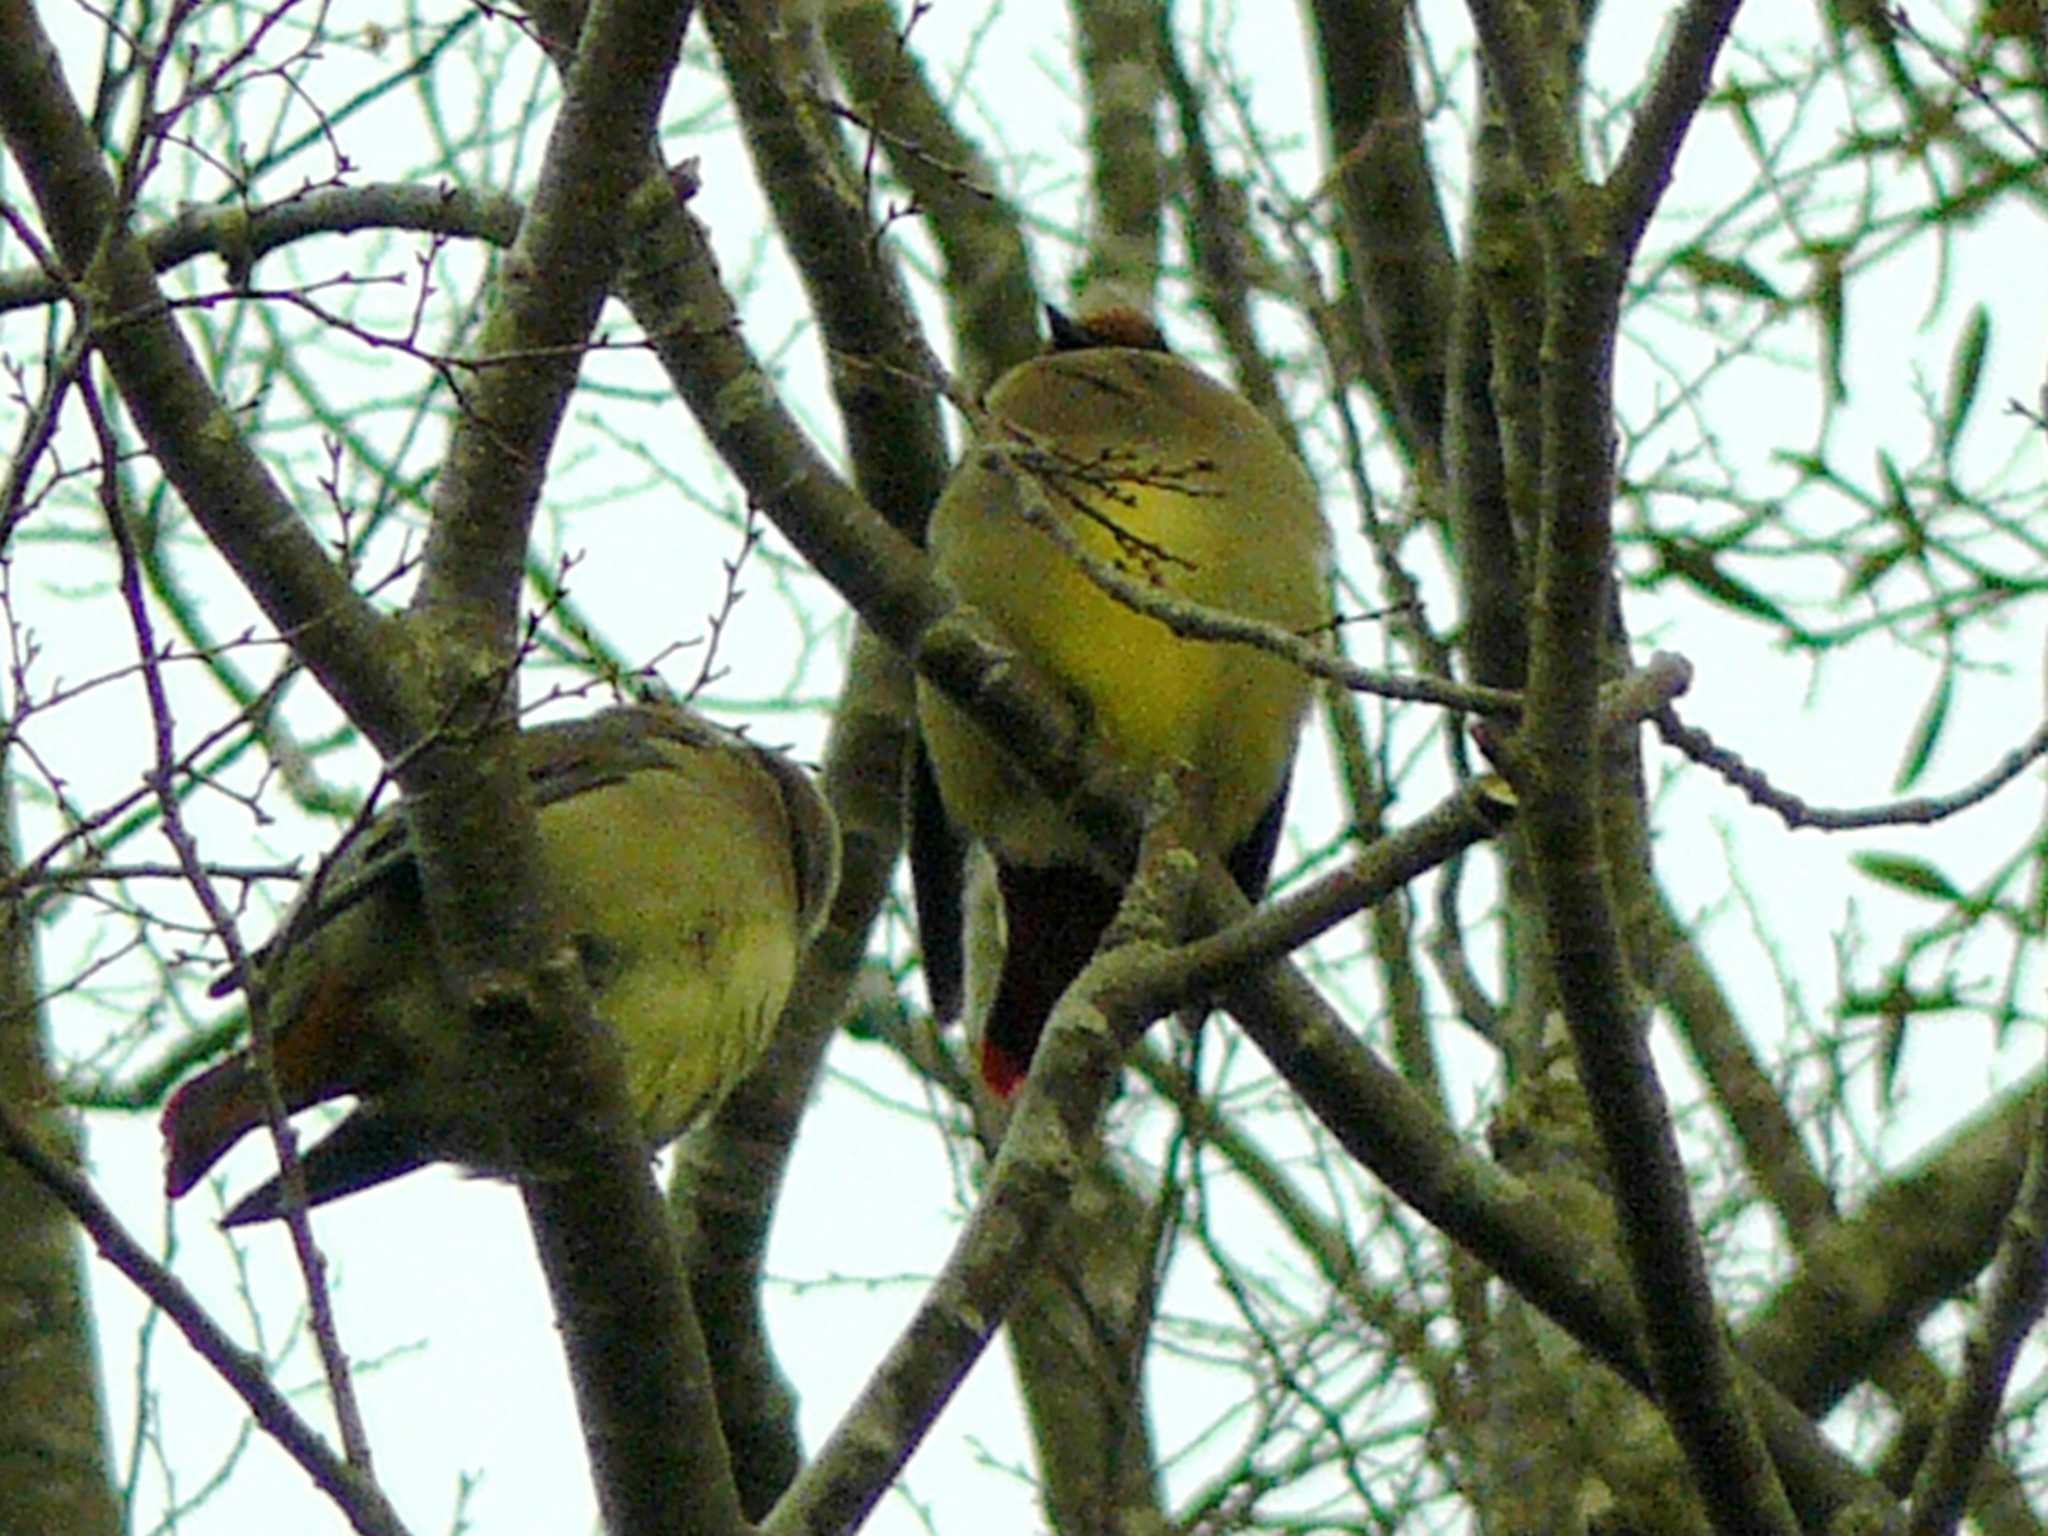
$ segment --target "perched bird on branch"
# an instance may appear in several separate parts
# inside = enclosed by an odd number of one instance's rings
[[[1331,626],[1329,538],[1309,476],[1276,431],[1240,396],[1169,352],[1151,319],[1124,307],[1067,317],[1051,309],[1051,349],[1005,374],[986,396],[996,435],[976,445],[956,471],[932,516],[927,542],[937,574],[1066,691],[1103,755],[1121,770],[1146,775],[1185,764],[1197,799],[1185,819],[1251,898],[1261,893],[1278,843],[1294,749],[1313,687],[1308,674],[1277,655],[1240,644],[1182,637],[1103,590],[1040,524],[1052,519],[1085,551],[1156,592],[1311,638]],[[912,790],[911,852],[924,963],[935,1012],[950,1019],[971,1003],[985,1081],[1006,1097],[1024,1076],[1051,1008],[1089,960],[1123,893],[1093,868],[1087,840],[987,734],[922,678],[917,703],[923,747]],[[973,840],[992,856],[997,899],[976,893],[965,873]],[[987,951],[1002,954],[993,985],[971,974]],[[990,944],[971,922],[998,919],[1001,941]]]
[[[540,828],[542,899],[553,927],[578,953],[597,1016],[617,1033],[633,1105],[651,1152],[676,1137],[757,1061],[781,1012],[803,950],[822,922],[838,881],[839,833],[822,795],[798,766],[675,706],[647,703],[524,730],[518,739]],[[403,806],[379,816],[337,851],[254,962],[273,1036],[276,1089],[289,1112],[348,1094],[360,1105],[300,1159],[310,1204],[323,1203],[441,1159],[504,1175],[519,1171],[500,1112],[505,1064],[480,1047],[463,1008],[447,995],[430,936]],[[247,1048],[182,1085],[163,1112],[168,1194],[184,1194],[245,1134],[266,1120],[254,1054]],[[282,1215],[282,1182],[273,1177],[228,1212],[229,1226]]]

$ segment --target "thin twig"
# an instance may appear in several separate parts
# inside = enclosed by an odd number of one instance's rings
[[[158,662],[159,654],[142,582],[140,563],[119,489],[115,437],[90,379],[79,380],[89,419],[99,434],[102,458],[101,499],[118,558],[120,590],[134,630],[153,730],[155,762],[147,777],[162,816],[162,831],[237,973],[248,975],[251,969],[233,917],[207,874],[195,840],[185,822],[175,783],[178,761],[172,711]],[[303,1184],[287,1110],[278,1091],[258,994],[251,992],[251,1015],[258,1025],[254,1039],[269,1120],[288,1187],[296,1187],[299,1197],[287,1217],[293,1245],[305,1285],[314,1337],[349,1464],[367,1476],[372,1468],[368,1437],[325,1282],[326,1267],[305,1218]]]
[[[2048,722],[2039,726],[2024,744],[2007,752],[1993,768],[1974,782],[1946,796],[1916,797],[1876,806],[1840,809],[1813,806],[1799,796],[1774,786],[1763,771],[1748,764],[1737,754],[1716,744],[1707,733],[1680,721],[1674,708],[1667,707],[1650,716],[1665,743],[1727,780],[1754,803],[1777,814],[1792,828],[1812,827],[1824,830],[1844,830],[1887,825],[1922,825],[1938,822],[1985,801],[2048,753]]]

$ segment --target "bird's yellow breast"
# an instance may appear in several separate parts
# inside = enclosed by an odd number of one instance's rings
[[[1298,668],[1247,647],[1183,639],[1105,594],[1026,516],[1020,478],[1032,476],[1045,502],[1090,552],[1164,592],[1306,634],[1328,624],[1328,540],[1307,475],[1271,428],[1239,397],[1170,355],[1125,349],[1102,349],[1045,357],[1010,372],[990,394],[990,411],[1029,435],[1027,445],[986,452],[958,472],[931,520],[930,547],[940,576],[1068,690],[1112,759],[1139,772],[1190,764],[1208,801],[1196,820],[1221,853],[1245,836],[1283,782],[1312,685]],[[920,688],[921,721],[947,813],[1010,859],[1044,864],[1078,859],[1078,837],[985,736],[932,689]]]
[[[539,819],[554,919],[584,948],[596,1013],[618,1034],[634,1104],[651,1145],[671,1140],[760,1057],[791,987],[803,939],[797,920],[799,901],[784,810],[772,780],[743,753],[699,754],[687,773],[644,771],[548,808]],[[679,878],[678,871],[701,871],[701,878]]]

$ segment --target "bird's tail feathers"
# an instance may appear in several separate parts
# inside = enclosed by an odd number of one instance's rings
[[[419,1127],[400,1116],[359,1109],[299,1159],[309,1208],[402,1175],[432,1160]],[[276,1219],[284,1214],[283,1178],[275,1176],[243,1198],[223,1217],[222,1226],[231,1227]]]
[[[168,1197],[178,1198],[188,1191],[244,1134],[263,1121],[259,1088],[247,1058],[239,1055],[222,1062],[181,1086],[167,1103],[160,1121],[165,1150],[165,1186]]]

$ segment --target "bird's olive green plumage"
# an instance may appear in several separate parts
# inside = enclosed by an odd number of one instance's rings
[[[618,1033],[632,1099],[651,1150],[673,1139],[756,1061],[783,1006],[802,950],[821,923],[838,878],[838,831],[822,796],[797,766],[672,705],[636,705],[526,730],[519,737],[541,836],[541,895],[554,928],[578,950],[598,1016]],[[482,1057],[460,1008],[446,997],[426,925],[403,809],[382,815],[335,858],[257,959],[272,1026],[278,1090],[290,1110],[351,1093],[362,1101],[353,1114],[301,1159],[313,1204],[441,1159],[500,1174],[517,1172],[498,1103],[503,1064]],[[181,1195],[265,1115],[255,1066],[245,1050],[180,1088],[164,1113],[168,1192]],[[274,1178],[230,1211],[231,1224],[279,1215],[282,1189]]]
[[[1149,320],[1119,309],[1073,321],[1054,316],[1054,350],[1007,373],[986,397],[1002,436],[969,452],[934,511],[927,540],[937,574],[1068,692],[1109,760],[1145,775],[1181,763],[1193,768],[1189,822],[1253,896],[1261,889],[1277,839],[1291,760],[1312,687],[1307,674],[1276,656],[1240,645],[1182,639],[1101,591],[1025,514],[1026,482],[1087,550],[1167,594],[1310,636],[1329,626],[1329,539],[1307,474],[1272,427],[1240,396],[1165,350]],[[927,968],[938,1011],[956,1012],[963,997],[961,834],[983,842],[994,856],[1009,942],[984,1028],[984,1069],[997,1087],[1011,1086],[1027,1065],[1049,1008],[1087,959],[1116,906],[1119,890],[1087,871],[1088,844],[996,743],[932,687],[919,683],[918,708],[927,772],[913,814],[913,855]]]

